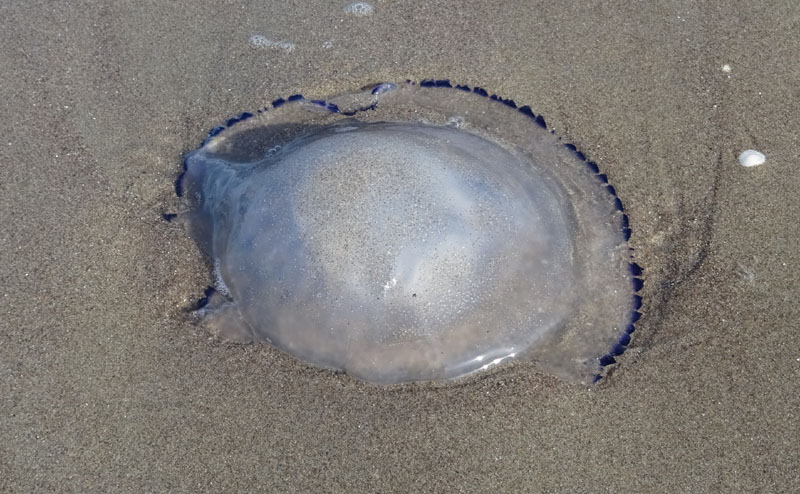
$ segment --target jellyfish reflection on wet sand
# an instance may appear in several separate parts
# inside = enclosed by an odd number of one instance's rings
[[[380,384],[457,378],[513,358],[529,358],[542,370],[574,381],[591,382],[628,345],[640,304],[641,273],[626,242],[631,232],[620,199],[594,163],[546,129],[544,119],[512,101],[488,95],[483,89],[454,86],[447,81],[425,81],[421,83],[383,84],[324,100],[308,100],[297,94],[252,114],[246,113],[213,130],[200,148],[187,155],[176,189],[191,207],[184,216],[191,234],[213,263],[215,281],[196,313],[223,337],[237,341],[264,341],[304,361]]]

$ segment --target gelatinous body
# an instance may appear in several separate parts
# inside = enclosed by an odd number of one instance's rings
[[[547,131],[530,109],[513,110],[514,102],[493,100],[470,91],[385,84],[325,101],[308,101],[298,96],[274,102],[271,109],[233,119],[227,128],[216,129],[202,147],[187,156],[178,188],[192,204],[189,223],[193,235],[214,263],[218,293],[203,311],[206,319],[230,339],[265,341],[303,360],[379,383],[455,378],[520,355],[534,359],[543,370],[584,381],[596,375],[602,364],[624,348],[638,313],[637,278],[632,283],[627,219],[614,192],[590,161]]]

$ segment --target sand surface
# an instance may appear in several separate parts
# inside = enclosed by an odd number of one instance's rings
[[[800,227],[800,112],[800,8],[793,2],[525,2],[500,8],[491,2],[374,2],[371,16],[345,15],[345,2],[121,2],[4,2],[0,7],[0,136],[0,490],[10,492],[795,492],[800,482]],[[318,98],[377,82],[431,77],[478,85],[532,107],[601,166],[627,206],[633,229],[631,243],[646,274],[644,315],[632,347],[607,379],[594,388],[560,382],[523,363],[450,386],[414,385],[384,389],[305,365],[264,345],[239,346],[218,342],[184,316],[211,277],[200,253],[182,229],[160,219],[174,205],[173,186],[184,153],[196,147],[208,130],[229,116],[297,92]],[[736,156],[749,147],[767,154],[764,166],[740,167]],[[294,45],[251,47],[253,34]]]

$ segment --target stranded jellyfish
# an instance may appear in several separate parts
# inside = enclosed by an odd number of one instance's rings
[[[383,84],[325,100],[308,100],[299,95],[277,100],[255,114],[245,113],[214,129],[200,148],[188,154],[176,188],[191,210],[184,216],[192,236],[213,263],[215,280],[196,313],[225,338],[240,341],[264,341],[308,363],[343,371],[364,380],[382,384],[456,378],[516,357],[532,360],[541,370],[574,380],[591,381],[626,348],[639,313],[641,280],[627,243],[630,231],[620,199],[594,163],[546,129],[544,119],[525,107],[486,93],[483,89],[452,85],[447,81],[424,81],[419,84]]]

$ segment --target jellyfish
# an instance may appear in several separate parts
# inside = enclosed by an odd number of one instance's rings
[[[189,209],[184,217],[189,233],[208,257],[214,280],[194,314],[225,339],[243,342],[263,341],[307,363],[344,372],[376,384],[455,379],[513,360],[525,359],[541,370],[574,381],[593,381],[627,346],[640,312],[641,269],[632,260],[629,221],[615,190],[593,161],[548,130],[544,119],[528,108],[476,88],[432,80],[419,83],[381,84],[325,99],[307,99],[300,95],[278,100],[255,112],[244,113],[213,130],[200,147],[187,155],[175,189]]]

